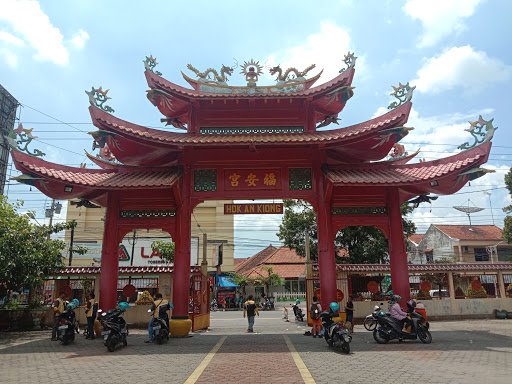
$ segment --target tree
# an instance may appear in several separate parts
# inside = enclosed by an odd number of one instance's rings
[[[227,274],[230,276],[233,283],[239,286],[239,289],[243,297],[247,296],[246,295],[246,287],[251,284],[251,281],[247,276],[239,274],[235,272],[231,272]]]
[[[335,241],[335,247],[341,247],[346,248],[349,252],[349,257],[339,257],[336,254],[336,263],[381,263],[387,261],[389,257],[388,253],[389,251],[388,242],[383,233],[377,228],[370,226],[366,227],[348,227],[338,232]],[[284,245],[296,250],[297,254],[305,256],[305,238],[304,234],[308,231],[310,238],[310,250],[312,259],[316,260],[318,256],[318,240],[316,220],[316,214],[309,204],[300,200],[284,200],[285,211],[282,223],[277,234],[278,238],[283,241]],[[415,224],[411,221],[403,218],[404,235],[407,237],[415,233],[416,229]],[[413,211],[413,207],[406,203],[402,203],[401,208],[403,217]]]
[[[270,286],[280,286],[284,285],[284,281],[278,274],[273,272],[274,265],[261,265],[261,269],[266,275],[259,279],[255,279],[255,284],[260,285],[264,285],[266,288],[266,295],[269,296]]]
[[[504,241],[508,243],[508,244],[512,244],[512,216],[506,216],[504,220],[504,227],[502,232]],[[512,196],[512,167],[505,176],[504,181],[505,179],[505,184],[511,196]],[[510,214],[512,213],[512,204],[502,209],[505,213]]]
[[[67,247],[63,241],[50,239],[49,235],[68,229],[76,228],[77,223],[74,221],[62,224],[36,226],[30,223],[28,215],[17,213],[23,205],[22,201],[10,204],[5,196],[0,196],[0,283],[4,283],[7,290],[31,289],[42,285],[44,277],[53,274],[64,266],[62,252]]]
[[[151,247],[153,251],[155,251],[159,252],[163,259],[170,263],[174,262],[175,250],[175,243],[173,242],[164,241],[160,240],[157,240],[152,242]]]

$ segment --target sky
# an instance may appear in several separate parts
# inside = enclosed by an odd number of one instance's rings
[[[84,91],[99,86],[109,90],[109,105],[115,108],[115,117],[148,127],[171,130],[160,122],[161,113],[147,100],[143,61],[149,55],[156,57],[163,77],[179,85],[188,87],[180,72],[194,76],[186,67],[189,63],[201,70],[254,60],[266,65],[281,64],[282,69],[293,66],[301,70],[316,63],[312,76],[325,69],[317,85],[332,79],[344,65],[342,58],[349,50],[358,56],[353,84],[355,93],[340,115],[342,127],[365,121],[386,112],[391,100],[392,85],[409,82],[416,87],[411,114],[407,126],[416,128],[401,141],[409,153],[422,149],[416,159],[432,160],[458,153],[457,146],[471,138],[466,128],[481,115],[486,120],[493,118],[496,130],[488,163],[483,167],[497,171],[472,182],[454,195],[441,197],[431,204],[423,204],[410,215],[421,234],[432,224],[469,224],[468,217],[451,207],[465,205],[486,208],[470,217],[473,224],[495,224],[502,228],[505,215],[502,208],[512,203],[503,179],[512,164],[512,132],[509,124],[512,120],[512,27],[510,20],[512,2],[504,0],[321,1],[262,1],[257,2],[221,1],[63,1],[0,0],[0,82],[22,105],[18,118],[25,128],[34,128],[33,134],[39,138],[30,145],[46,153],[45,160],[77,167],[82,163],[93,166],[84,154],[84,148],[91,153],[92,139],[86,132],[94,130],[88,111],[88,99]],[[266,215],[261,218],[235,216],[235,257],[249,257],[270,244],[281,245],[276,236],[281,216]],[[11,182],[4,189],[10,200],[24,199],[26,209],[35,210],[38,222],[45,222],[44,211],[51,201],[34,188]],[[243,85],[243,76],[234,72],[230,85]],[[266,74],[258,84],[272,84],[274,80]],[[10,177],[20,174],[12,167],[7,170]],[[56,219],[65,220],[65,209]]]

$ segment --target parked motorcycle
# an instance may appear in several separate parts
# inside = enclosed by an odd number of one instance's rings
[[[165,341],[169,340],[169,329],[168,324],[166,320],[160,317],[152,318],[152,331],[153,329],[152,339],[156,342],[161,345]],[[150,308],[147,312],[154,313]]]
[[[104,344],[110,352],[114,351],[117,345],[121,343],[125,346],[127,345],[127,338],[128,332],[126,323],[122,315],[130,305],[125,302],[121,302],[116,309],[111,309],[104,313],[100,313],[98,318],[103,328],[102,334],[104,338]],[[98,312],[102,312],[100,309]]]
[[[432,336],[428,329],[429,328],[428,323],[425,323],[425,318],[420,314],[416,312],[411,312],[410,315],[412,322],[411,331],[408,333],[402,331],[402,322],[383,312],[378,312],[375,317],[378,323],[378,327],[373,330],[373,336],[376,342],[380,344],[385,344],[394,339],[398,339],[400,342],[407,339],[411,340],[420,339],[422,343],[428,344],[432,342]]]
[[[330,309],[319,313],[322,320],[322,325],[324,329],[324,336],[326,341],[329,346],[335,348],[340,349],[347,354],[351,353],[350,352],[350,343],[352,340],[352,336],[350,336],[342,321],[335,322],[331,319],[336,316],[337,316],[340,309],[339,304],[334,302],[329,305]]]
[[[300,308],[298,304],[300,304],[300,300],[297,299],[295,304],[293,305],[292,306],[293,310],[296,320],[301,321],[301,323],[304,319],[304,315],[301,308]]]
[[[270,298],[266,297],[264,302],[262,304],[262,310],[274,310],[275,308],[274,302],[274,298],[272,297]]]
[[[366,330],[371,331],[372,331],[376,328],[378,323],[377,319],[377,315],[381,312],[381,307],[377,305],[374,306],[374,310],[371,315],[366,316],[365,320],[364,320],[363,324]],[[379,304],[382,306],[383,304],[384,303]]]
[[[59,324],[57,332],[57,337],[65,346],[75,339],[75,332],[79,334],[79,328],[78,323],[76,319],[75,310],[79,303],[77,299],[75,299],[66,305],[65,310],[59,315],[58,320]]]

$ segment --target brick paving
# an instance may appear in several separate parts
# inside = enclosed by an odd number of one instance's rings
[[[88,341],[81,334],[68,347],[49,340],[51,332],[0,333],[0,383],[74,383],[93,382],[116,383],[142,383],[151,382],[184,383],[223,336],[228,336],[195,383],[303,383],[302,379],[282,335],[287,335],[317,383],[413,383],[444,383],[462,384],[475,383],[512,383],[512,320],[482,320],[432,323],[433,344],[425,345],[418,341],[410,341],[403,343],[391,342],[386,345],[377,345],[370,334],[357,325],[349,356],[329,349],[324,340],[302,336],[306,328],[303,323],[284,323],[281,311],[262,312],[256,319],[254,335],[245,333],[247,325],[240,312],[218,312],[212,314],[212,326],[209,332],[195,333],[193,337],[172,339],[165,345],[145,344],[146,330],[134,330],[130,332],[127,347],[121,347],[113,353],[108,352],[100,340]]]

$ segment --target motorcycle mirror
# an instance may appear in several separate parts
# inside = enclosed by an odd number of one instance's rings
[[[100,313],[103,311],[100,309],[99,308],[97,312]]]
[[[151,312],[151,309],[148,309],[147,313],[148,311],[148,313]]]

